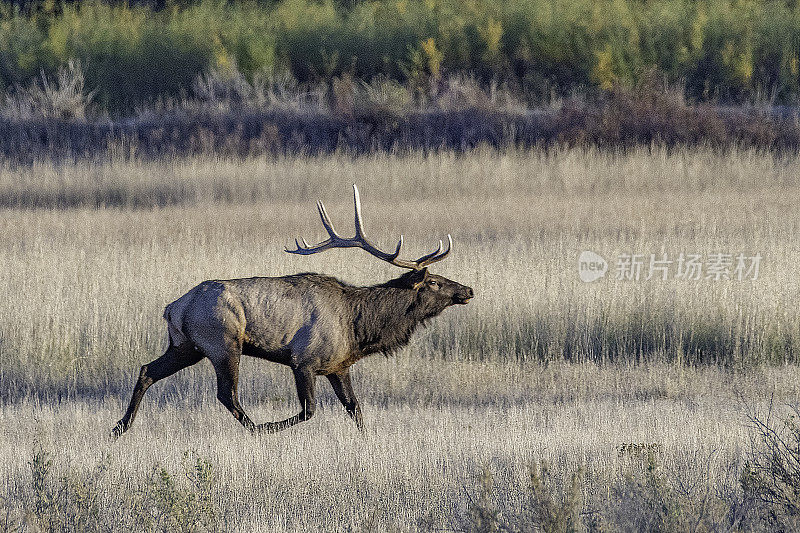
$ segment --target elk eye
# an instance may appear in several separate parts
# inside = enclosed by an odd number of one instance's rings
[[[438,281],[432,280],[428,282],[430,286],[434,287],[438,287],[439,285]]]

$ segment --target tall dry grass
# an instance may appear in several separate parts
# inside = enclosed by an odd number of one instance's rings
[[[405,233],[409,255],[420,254],[450,231],[456,250],[436,271],[477,288],[478,298],[466,308],[452,310],[433,323],[409,351],[428,358],[529,361],[674,361],[742,367],[762,362],[796,362],[798,346],[798,316],[792,310],[797,287],[797,176],[795,159],[738,152],[729,157],[701,151],[636,151],[624,155],[588,150],[548,152],[485,152],[462,157],[451,154],[390,156],[257,159],[243,161],[200,159],[137,163],[35,165],[29,168],[7,167],[0,171],[0,196],[23,198],[54,199],[68,195],[73,209],[5,209],[0,214],[4,294],[11,295],[0,314],[6,380],[20,369],[60,380],[65,371],[94,388],[94,369],[115,375],[159,350],[164,339],[161,311],[164,305],[203,279],[283,274],[306,270],[327,272],[355,284],[379,283],[397,272],[357,252],[337,251],[305,259],[285,254],[282,248],[298,235],[311,239],[321,235],[312,200],[324,198],[341,229],[351,224],[349,183],[357,182],[363,190],[368,231],[383,245]],[[764,256],[757,281],[620,281],[613,279],[614,260],[620,253],[667,254],[674,259],[681,253],[745,252]],[[582,250],[593,250],[611,261],[608,277],[591,285],[580,282],[576,260]],[[161,207],[162,191],[172,191],[176,205]]]
[[[681,524],[686,516],[720,530],[743,499],[738,477],[748,452],[746,406],[800,401],[796,294],[798,178],[795,159],[743,152],[639,150],[619,154],[590,150],[421,154],[232,160],[214,158],[5,167],[0,170],[0,196],[20,198],[19,207],[0,210],[0,292],[6,296],[0,311],[0,497],[11,523],[23,528],[38,524],[35,490],[32,450],[45,449],[52,463],[45,486],[76,499],[73,479],[97,480],[80,521],[98,519],[102,528],[136,527],[141,501],[154,506],[153,529],[195,516],[179,507],[192,498],[168,490],[156,462],[181,481],[183,451],[193,451],[214,465],[213,504],[222,530],[288,531],[446,527],[468,529],[487,484],[478,478],[485,466],[493,475],[486,501],[510,517],[525,516],[530,503],[528,465],[544,461],[562,486],[580,468],[582,521],[602,510],[609,529],[640,523],[642,506],[614,491],[654,485],[678,509],[706,495],[713,505],[661,517],[665,524]],[[312,201],[323,198],[338,228],[345,234],[352,218],[348,184],[361,187],[367,230],[383,246],[404,233],[410,257],[422,253],[449,231],[454,236],[455,250],[435,271],[476,288],[476,298],[468,306],[447,310],[392,359],[372,358],[355,366],[356,389],[363,401],[368,433],[359,437],[323,382],[320,415],[288,432],[260,440],[247,436],[216,401],[211,370],[205,362],[151,388],[132,432],[112,446],[104,436],[122,412],[140,365],[158,356],[165,345],[162,307],[201,280],[319,270],[359,285],[384,281],[398,272],[357,251],[336,251],[312,257],[293,257],[281,251],[293,236],[323,237]],[[756,281],[616,281],[612,276],[588,285],[578,279],[577,257],[588,248],[611,260],[620,253],[759,252],[765,257]],[[256,421],[280,419],[297,408],[290,375],[280,366],[246,360],[242,372],[242,403]],[[653,451],[659,477],[652,478],[642,455],[631,442]],[[178,510],[153,504],[153,495],[173,494]],[[24,199],[63,197],[71,201],[46,203]],[[164,189],[176,196],[168,205],[159,200]]]

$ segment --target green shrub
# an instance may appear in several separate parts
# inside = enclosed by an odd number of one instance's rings
[[[571,533],[583,530],[583,523],[581,513],[584,507],[582,489],[583,471],[580,467],[571,473],[569,484],[560,483],[555,479],[546,463],[532,466],[530,470],[530,487],[532,522],[542,531],[546,533]]]
[[[37,25],[36,21],[22,16],[6,14],[0,17],[0,90],[6,91],[15,85],[27,83],[44,69],[49,71],[57,61],[52,55],[46,45],[46,33]]]
[[[153,16],[143,9],[112,7],[102,4],[87,3],[78,8],[70,7],[50,25],[48,33],[48,46],[56,58],[78,58],[85,64],[88,85],[97,90],[97,101],[112,111],[132,110],[138,103],[152,101],[163,95],[176,95],[189,86],[196,75],[208,66],[213,55],[212,44],[208,37],[182,23],[179,17],[167,19],[161,16]]]
[[[207,532],[220,530],[220,512],[214,498],[216,476],[211,461],[185,451],[182,469],[177,475],[156,464],[144,485],[132,491],[122,490],[124,497],[115,501],[113,510],[109,505],[109,481],[106,476],[112,458],[108,454],[88,472],[80,472],[70,469],[58,479],[53,478],[53,455],[37,443],[34,447],[31,460],[31,486],[23,499],[24,513],[8,505],[4,522],[14,529],[53,532],[76,532],[130,530],[149,532]]]
[[[138,104],[152,102],[161,97],[177,97],[189,90],[196,76],[211,67],[226,68],[237,66],[248,75],[275,69],[275,42],[267,14],[253,5],[230,6],[214,0],[209,0],[183,9],[173,8],[155,14],[146,8],[90,2],[65,6],[59,15],[27,17],[11,12],[0,16],[0,90],[25,83],[43,70],[49,74],[73,59],[79,59],[85,67],[87,86],[97,90],[97,101],[111,112],[130,112]]]
[[[182,476],[176,476],[163,467],[158,465],[154,467],[145,487],[139,494],[139,502],[135,507],[143,511],[135,514],[140,525],[145,531],[183,532],[214,531],[218,529],[219,511],[213,497],[213,491],[216,480],[213,465],[207,459],[184,452],[184,471]]]
[[[63,476],[56,483],[52,478],[52,469],[53,463],[51,454],[37,443],[34,447],[30,463],[32,484],[32,505],[27,516],[32,517],[32,525],[36,530],[54,532],[79,532],[103,530],[100,510],[102,493],[101,482],[108,468],[109,460],[108,455],[87,475],[70,472]]]
[[[367,81],[379,76],[408,86],[420,96],[452,74],[470,74],[484,87],[493,82],[507,84],[532,104],[580,92],[594,95],[621,85],[634,87],[654,71],[662,75],[669,86],[680,86],[691,101],[766,101],[795,104],[800,96],[800,7],[780,0],[761,2],[669,0],[514,0],[507,2],[440,0],[378,0],[345,6],[331,0],[282,0],[268,7],[247,1],[234,3],[211,0],[181,6],[175,3],[160,11],[92,0],[23,14],[6,7],[0,11],[0,90],[27,84],[43,70],[48,76],[75,58],[85,66],[88,88],[97,90],[97,101],[112,113],[129,112],[138,105],[164,98],[176,99],[189,92],[194,78],[211,68],[238,69],[250,80],[257,75],[288,71],[302,83],[327,82],[344,76]]]

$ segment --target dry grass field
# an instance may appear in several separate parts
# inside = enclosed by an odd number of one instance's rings
[[[785,406],[800,403],[800,317],[796,303],[800,257],[800,178],[796,158],[743,151],[665,150],[654,148],[617,153],[588,150],[380,155],[356,158],[345,155],[238,160],[206,158],[145,162],[111,158],[106,162],[0,167],[0,294],[0,527],[11,530],[290,531],[542,530],[649,531],[747,531],[765,529],[742,481],[745,462],[756,459],[758,438],[747,415],[773,407],[778,430]],[[202,280],[317,271],[357,284],[381,283],[400,272],[358,250],[333,251],[307,258],[282,252],[295,236],[323,237],[313,201],[323,199],[340,233],[352,232],[350,184],[361,187],[366,229],[385,248],[404,233],[408,256],[418,256],[449,232],[454,237],[454,253],[431,270],[473,287],[477,295],[469,305],[447,310],[392,358],[372,357],[354,366],[355,390],[362,400],[367,431],[358,434],[325,382],[320,382],[322,409],[312,420],[279,434],[253,438],[216,401],[212,368],[206,361],[150,388],[132,430],[114,443],[106,435],[125,409],[139,366],[159,356],[166,344],[162,307]],[[616,259],[625,253],[677,257],[680,253],[762,255],[758,279],[683,279],[617,280]],[[296,411],[296,399],[289,369],[261,361],[245,360],[242,371],[242,403],[255,422],[281,419]],[[578,257],[584,249],[598,253],[610,263],[605,278],[586,284],[578,276]]]

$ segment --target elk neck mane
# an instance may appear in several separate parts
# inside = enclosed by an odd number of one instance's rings
[[[355,288],[350,299],[354,319],[353,328],[356,345],[361,354],[366,355],[377,353],[388,355],[407,344],[416,327],[439,312],[428,309],[419,301],[417,291],[392,285],[397,279],[374,286]]]

